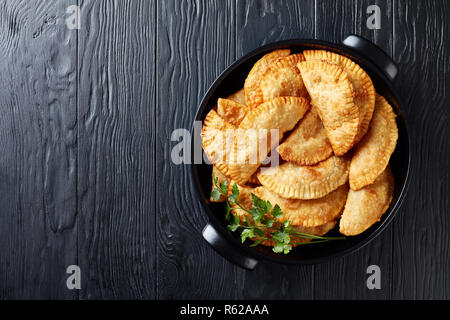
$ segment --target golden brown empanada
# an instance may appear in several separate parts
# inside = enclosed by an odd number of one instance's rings
[[[357,190],[371,183],[381,174],[388,164],[391,156],[396,146],[398,135],[398,129],[395,121],[396,116],[392,108],[383,96],[377,95],[375,109],[370,126],[369,130],[360,143],[356,146],[353,157],[351,161],[349,176],[350,186],[352,190]]]
[[[286,161],[292,162],[298,165],[314,165],[321,161],[325,160],[330,157],[333,153],[331,145],[327,137],[325,129],[319,116],[314,107],[312,107],[300,121],[297,126],[285,141],[277,149],[282,159]]]
[[[392,199],[394,187],[394,179],[388,166],[379,177],[375,181],[373,184],[368,185],[357,191],[350,190],[340,222],[340,232],[345,235],[351,236],[359,234],[366,230],[376,222],[380,220],[381,217],[388,208]]]
[[[232,100],[219,98],[217,102],[217,112],[224,120],[237,127],[241,122],[251,108],[247,106]]]
[[[245,184],[256,171],[259,167],[261,162],[265,160],[267,155],[279,142],[285,132],[290,131],[303,116],[310,106],[307,99],[298,97],[279,97],[267,102],[249,112],[240,125],[239,129],[236,134],[235,142],[232,156],[235,162],[230,164],[229,169],[226,174],[239,184]],[[271,130],[277,131],[279,138],[271,141]]]
[[[211,110],[204,119],[201,135],[203,149],[209,160],[223,174],[229,177],[229,162],[233,160],[231,158],[235,137],[234,133],[235,127],[218,115],[216,111]]]
[[[314,166],[299,166],[289,162],[284,163],[277,167],[267,168],[258,173],[258,178],[263,186],[285,198],[294,199],[317,199],[325,196],[342,185],[348,180],[349,160],[345,157],[339,157],[333,156]]]
[[[314,60],[310,61],[303,61],[298,64],[303,80],[311,98],[311,102],[317,109],[321,118],[332,146],[334,153],[339,156],[345,154],[353,145],[359,129],[359,110],[353,99],[353,87],[344,70],[339,66],[323,61]]]
[[[305,87],[299,70],[297,64],[305,59],[301,53],[280,58],[270,65],[266,71],[261,75],[259,85],[259,90],[256,91],[255,98],[258,101],[268,101],[274,98],[282,96],[286,96],[309,97]]]
[[[359,110],[360,120],[358,133],[355,140],[356,145],[366,133],[372,116],[375,104],[375,90],[371,80],[367,73],[357,64],[351,60],[339,54],[323,50],[305,50],[303,53],[307,61],[312,60],[323,60],[338,65],[343,68],[347,75],[353,86],[355,95],[354,97],[354,101]]]
[[[282,197],[263,186],[255,188],[253,193],[263,200],[270,201],[273,205],[278,204],[284,215],[280,218],[280,222],[289,220],[291,226],[316,227],[337,219],[339,217],[347,199],[348,185],[345,184],[321,198],[308,200],[292,199],[287,199]]]
[[[240,104],[246,105],[245,91],[243,87],[242,89],[241,89],[226,97],[226,99],[232,100]]]
[[[265,55],[259,60],[255,64],[249,73],[245,81],[244,87],[247,105],[251,107],[255,107],[262,103],[260,94],[258,94],[260,77],[274,61],[281,57],[287,56],[291,53],[289,49],[282,49],[280,50],[276,50]]]

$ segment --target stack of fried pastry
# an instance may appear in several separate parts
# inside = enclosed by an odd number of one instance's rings
[[[287,49],[270,52],[257,61],[246,78],[244,88],[225,98],[219,98],[216,105],[205,118],[202,131],[202,143],[204,151],[213,165],[212,178],[218,178],[219,183],[227,180],[229,185],[237,183],[240,190],[239,203],[251,209],[251,193],[274,204],[278,204],[284,213],[279,222],[289,220],[292,226],[304,232],[323,236],[334,227],[340,218],[339,229],[342,234],[349,236],[358,235],[378,221],[389,206],[393,196],[394,180],[388,164],[397,142],[398,134],[394,111],[385,98],[377,94],[369,76],[358,64],[339,54],[322,50],[306,50],[301,53],[292,53]],[[264,158],[276,154],[281,158],[277,166],[264,166]],[[234,209],[234,213],[243,218],[246,212]],[[247,129],[254,129],[256,134],[249,139]],[[277,130],[278,136],[274,138],[268,134],[272,130]],[[259,148],[252,147],[255,140]],[[263,245],[272,245],[267,240]],[[226,201],[223,197],[217,201]]]

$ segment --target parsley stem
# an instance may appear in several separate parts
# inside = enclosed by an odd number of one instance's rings
[[[318,236],[310,234],[309,234],[295,231],[291,231],[292,233],[291,235],[295,236],[304,237],[315,239],[325,239],[325,237]]]
[[[251,215],[251,212],[243,207],[236,201],[235,203],[238,207]]]
[[[293,233],[290,235],[304,238],[308,238],[320,240],[338,240],[345,239],[345,237],[325,237],[313,235],[311,234],[303,233],[295,231],[290,231]]]
[[[249,226],[241,225],[240,223],[239,227],[248,229],[257,228],[267,228],[267,226],[263,225],[255,225]]]
[[[314,241],[309,242],[299,243],[299,245],[312,244],[323,243],[335,240],[341,240],[346,238],[344,237],[332,237],[334,238],[320,240]]]

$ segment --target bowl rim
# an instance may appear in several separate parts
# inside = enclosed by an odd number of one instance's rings
[[[407,143],[408,151],[407,165],[404,183],[400,191],[398,198],[389,210],[384,218],[373,232],[369,235],[353,245],[341,251],[322,257],[304,260],[300,259],[282,259],[275,256],[271,256],[255,250],[240,242],[227,231],[225,227],[217,218],[208,204],[203,194],[198,171],[194,162],[189,163],[190,171],[190,176],[193,181],[196,196],[201,203],[201,208],[207,213],[210,223],[222,237],[232,245],[241,250],[245,254],[256,259],[274,262],[279,264],[298,265],[308,265],[322,263],[346,256],[359,250],[371,242],[382,233],[391,222],[397,214],[406,197],[409,188],[411,171],[412,153],[410,131],[403,108],[404,104],[395,87],[395,81],[390,80],[382,70],[366,56],[359,52],[351,48],[339,43],[335,43],[322,40],[294,38],[270,43],[253,50],[236,60],[223,71],[210,86],[204,95],[199,105],[195,114],[194,121],[204,121],[200,117],[208,106],[207,102],[211,99],[217,89],[222,82],[246,61],[264,53],[277,49],[299,46],[321,46],[325,49],[346,54],[355,60],[359,60],[363,61],[365,65],[369,66],[370,70],[376,73],[396,101],[401,113],[396,112],[397,117],[400,118],[405,128],[406,136],[405,143]],[[195,124],[193,124],[191,130],[191,150],[194,150],[194,144]],[[192,161],[194,152],[191,152]]]

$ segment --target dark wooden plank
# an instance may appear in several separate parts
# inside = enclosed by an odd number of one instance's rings
[[[83,1],[81,8],[81,28],[79,35],[78,68],[79,76],[78,109],[79,152],[78,156],[79,232],[78,237],[80,266],[83,274],[80,298],[155,298],[155,204],[154,186],[155,94],[155,1],[138,1]]]
[[[65,10],[71,1],[43,1],[39,2],[21,1],[2,1],[0,8],[0,144],[1,151],[0,162],[0,299],[52,298],[72,299],[77,297],[77,292],[66,288],[66,266],[77,263],[76,184],[76,33],[65,27]]]
[[[334,0],[330,1],[324,0],[315,0],[315,35],[316,39],[324,40],[332,42],[341,42],[347,35],[356,31],[357,27],[357,19],[354,0]]]
[[[262,45],[277,41],[296,38],[314,38],[314,1],[237,1],[237,56],[239,57]],[[308,299],[312,298],[313,266],[288,266],[261,262],[253,272],[245,271],[236,274],[236,281],[239,285],[239,298],[246,299]]]
[[[171,142],[171,135],[174,129],[183,128],[190,130],[200,100],[214,80],[235,58],[235,1],[158,1],[157,79],[157,143],[156,148],[157,160],[156,184],[157,226],[157,254],[158,278],[157,297],[161,299],[189,298],[222,299],[235,297],[235,284],[232,275],[237,272],[237,268],[214,252],[201,237],[201,231],[207,220],[206,215],[200,207],[199,201],[191,191],[193,187],[189,178],[188,165],[175,165],[171,160],[171,147],[175,146],[177,142]]]
[[[400,68],[398,87],[406,103],[405,110],[410,129],[411,140],[414,151],[410,190],[398,222],[394,224],[394,250],[393,299],[450,299],[450,274],[448,270],[450,259],[450,223],[449,208],[450,180],[449,165],[450,145],[448,141],[450,134],[449,120],[450,80],[449,72],[450,60],[449,56],[450,48],[449,22],[450,6],[449,1],[394,1],[395,22],[394,57]]]
[[[238,56],[242,56],[252,50],[269,43],[282,40],[291,39],[312,38],[314,35],[314,1],[297,1],[291,0],[287,1],[249,0],[237,1],[237,50]]]
[[[232,1],[114,1],[82,1],[82,21],[77,55],[77,32],[65,28],[66,8],[75,2],[63,1],[3,1],[0,5],[0,147],[3,151],[0,157],[0,298],[77,298],[79,293],[66,289],[66,266],[79,263],[82,270],[81,298],[329,298],[450,298],[449,251],[449,188],[448,145],[449,53],[448,17],[450,10],[447,1],[312,1],[308,2]],[[170,164],[170,136],[174,128],[190,128],[195,110],[206,89],[219,73],[236,58],[263,44],[287,38],[312,38],[339,41],[352,32],[366,36],[392,55],[401,68],[397,85],[406,101],[405,110],[410,126],[415,155],[410,192],[405,204],[389,229],[370,245],[354,255],[327,264],[310,267],[290,267],[262,263],[255,272],[243,271],[218,256],[201,240],[200,231],[206,220],[196,199],[182,190],[192,190],[186,167]],[[371,264],[381,265],[383,291],[366,290],[366,267]],[[378,4],[382,10],[382,30],[374,31],[365,28],[366,10],[368,4]],[[156,38],[156,12],[158,17],[158,42]],[[156,224],[159,244],[154,241]]]
[[[392,226],[390,226],[376,239],[370,244],[357,252],[341,259],[325,264],[316,266],[315,271],[314,294],[316,298],[325,299],[387,299],[391,297],[392,257]],[[316,38],[333,42],[341,42],[349,33],[355,33],[371,40],[390,55],[392,50],[392,1],[334,1],[316,0]],[[382,19],[381,30],[371,30],[366,27],[366,20],[368,16],[366,12],[368,6],[374,4],[380,6]],[[369,290],[366,285],[367,276],[366,271],[368,266],[373,264],[378,265],[381,271],[381,290]]]

